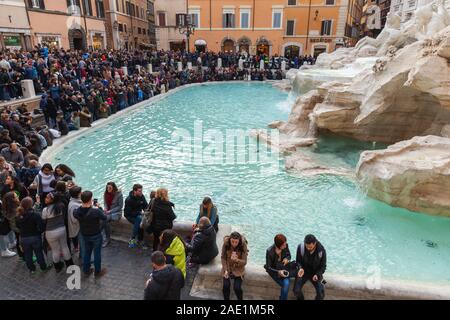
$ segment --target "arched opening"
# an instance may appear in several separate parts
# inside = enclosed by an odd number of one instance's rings
[[[300,56],[301,49],[299,46],[295,45],[289,45],[284,48],[284,56],[289,59]]]
[[[257,41],[257,45],[256,50],[257,50],[257,54],[260,55],[265,54],[263,55],[269,56],[270,54],[270,48],[271,44],[270,43],[267,39],[263,38],[262,38]]]
[[[199,39],[194,42],[196,52],[206,52],[206,50],[207,44],[205,40]]]
[[[231,39],[227,39],[223,41],[222,51],[226,53],[234,53],[235,51],[235,42]]]
[[[249,53],[250,51],[251,41],[250,39],[246,37],[243,37],[238,40],[238,49],[240,53],[245,53],[243,52]]]
[[[83,30],[81,29],[73,29],[69,30],[69,40],[70,48],[74,50],[85,50],[86,48],[86,36]]]

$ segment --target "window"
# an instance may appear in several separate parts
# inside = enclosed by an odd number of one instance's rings
[[[67,0],[68,13],[72,15],[81,15],[81,9],[80,0]]]
[[[166,25],[166,14],[163,12],[159,13],[158,14],[159,26],[161,27],[165,27]]]
[[[148,2],[148,9],[149,15],[152,15],[153,17],[154,13],[154,4],[152,2]]]
[[[297,5],[297,0],[288,0],[288,5]]]
[[[103,0],[96,0],[96,5],[97,17],[102,18],[104,18],[105,17],[105,13],[104,4]]]
[[[92,8],[91,0],[83,0],[83,6],[84,14],[90,16],[92,16],[93,15]]]
[[[121,12],[125,13],[126,12],[126,8],[124,0],[122,0],[122,5],[121,10],[122,8]]]
[[[250,28],[250,9],[241,9],[240,12],[240,26],[242,29],[246,29]]]
[[[119,24],[119,31],[122,32],[124,31],[123,24]]]
[[[185,17],[187,16],[184,14],[176,14],[176,25],[177,27],[181,26],[185,26],[186,24]]]
[[[31,8],[45,9],[45,7],[44,0],[28,0],[28,6]]]
[[[334,5],[335,4],[335,0],[326,0],[326,5]]]
[[[223,28],[235,28],[235,16],[234,9],[224,9],[223,14]]]
[[[128,0],[126,3],[126,14],[129,15],[131,14],[131,4]]]
[[[124,29],[123,29],[126,34],[127,32],[127,26],[125,23],[123,26]]]
[[[288,20],[287,22],[286,31],[286,35],[290,36],[294,35],[294,31],[295,21],[293,20]]]
[[[280,29],[281,28],[282,14],[282,9],[273,9],[272,16],[272,28],[276,29]]]
[[[200,26],[200,11],[198,10],[190,10],[189,13],[189,21],[195,28],[199,28]]]
[[[321,35],[331,35],[331,32],[332,20],[324,20],[322,21],[321,30]]]
[[[136,9],[134,4],[130,4],[130,15],[134,17],[136,16]]]
[[[138,29],[138,34],[142,34],[142,30],[139,26]]]
[[[116,0],[115,5],[116,3],[116,8],[115,9],[116,11],[120,11],[119,8],[119,0]]]
[[[146,29],[142,29],[143,36],[144,35],[146,35]]]
[[[414,8],[416,5],[416,0],[409,0],[408,3],[408,7],[410,8]]]

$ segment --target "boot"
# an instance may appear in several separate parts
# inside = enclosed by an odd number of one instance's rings
[[[64,263],[62,262],[56,262],[58,263],[54,263],[55,270],[57,273],[61,272],[64,266]]]
[[[67,268],[70,266],[74,265],[74,263],[71,257],[69,260],[65,260],[66,269]]]

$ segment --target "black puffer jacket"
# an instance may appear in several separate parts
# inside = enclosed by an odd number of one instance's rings
[[[164,269],[156,271],[152,273],[151,279],[144,292],[144,300],[180,300],[180,294],[181,290],[184,286],[184,278],[182,272],[178,269],[172,265],[167,265]]]
[[[204,229],[200,229],[196,231],[193,237],[191,244],[187,244],[187,248],[189,252],[192,252],[192,255],[199,264],[207,264],[211,262],[219,253],[219,251],[216,242],[216,234],[215,230],[213,226],[209,226]]]
[[[156,198],[152,207],[152,211],[154,214],[151,226],[154,232],[161,232],[167,229],[173,229],[173,221],[177,218],[173,210],[174,205],[171,201],[166,201]]]
[[[134,196],[134,192],[132,191],[131,191],[125,201],[124,214],[126,218],[133,218],[135,217],[148,207],[148,203],[147,202],[144,195],[143,195],[139,197]]]

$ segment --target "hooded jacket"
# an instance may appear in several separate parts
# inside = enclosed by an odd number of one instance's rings
[[[216,233],[213,226],[211,225],[203,229],[198,229],[195,233],[193,237],[191,245],[187,245],[188,251],[192,252],[192,256],[195,257],[199,264],[207,264],[211,262],[219,253],[219,251],[216,242]]]
[[[180,300],[180,296],[181,290],[184,286],[184,279],[183,275],[181,271],[175,267],[169,264],[164,268],[160,270],[156,271],[152,273],[150,281],[147,286],[144,293],[144,300]]]
[[[132,191],[131,191],[126,199],[125,203],[124,214],[126,218],[133,218],[135,217],[148,207],[148,204],[146,200],[144,195],[143,195],[139,197],[134,196],[134,192]]]
[[[172,202],[163,200],[158,198],[155,198],[152,210],[154,214],[151,226],[154,232],[161,232],[167,229],[173,229],[173,221],[177,218],[173,210],[174,205]]]
[[[166,249],[164,253],[165,254],[167,263],[169,263],[173,265],[177,268],[182,272],[184,278],[186,278],[186,252],[185,247],[183,243],[179,237],[175,237],[171,244],[170,244],[169,248]]]
[[[323,277],[323,275],[326,269],[326,250],[318,240],[317,242],[315,251],[311,254],[304,246],[304,244],[300,244],[297,249],[296,262],[299,269],[304,269],[306,277],[311,277],[317,275],[321,280]],[[303,250],[301,249],[303,245]]]

